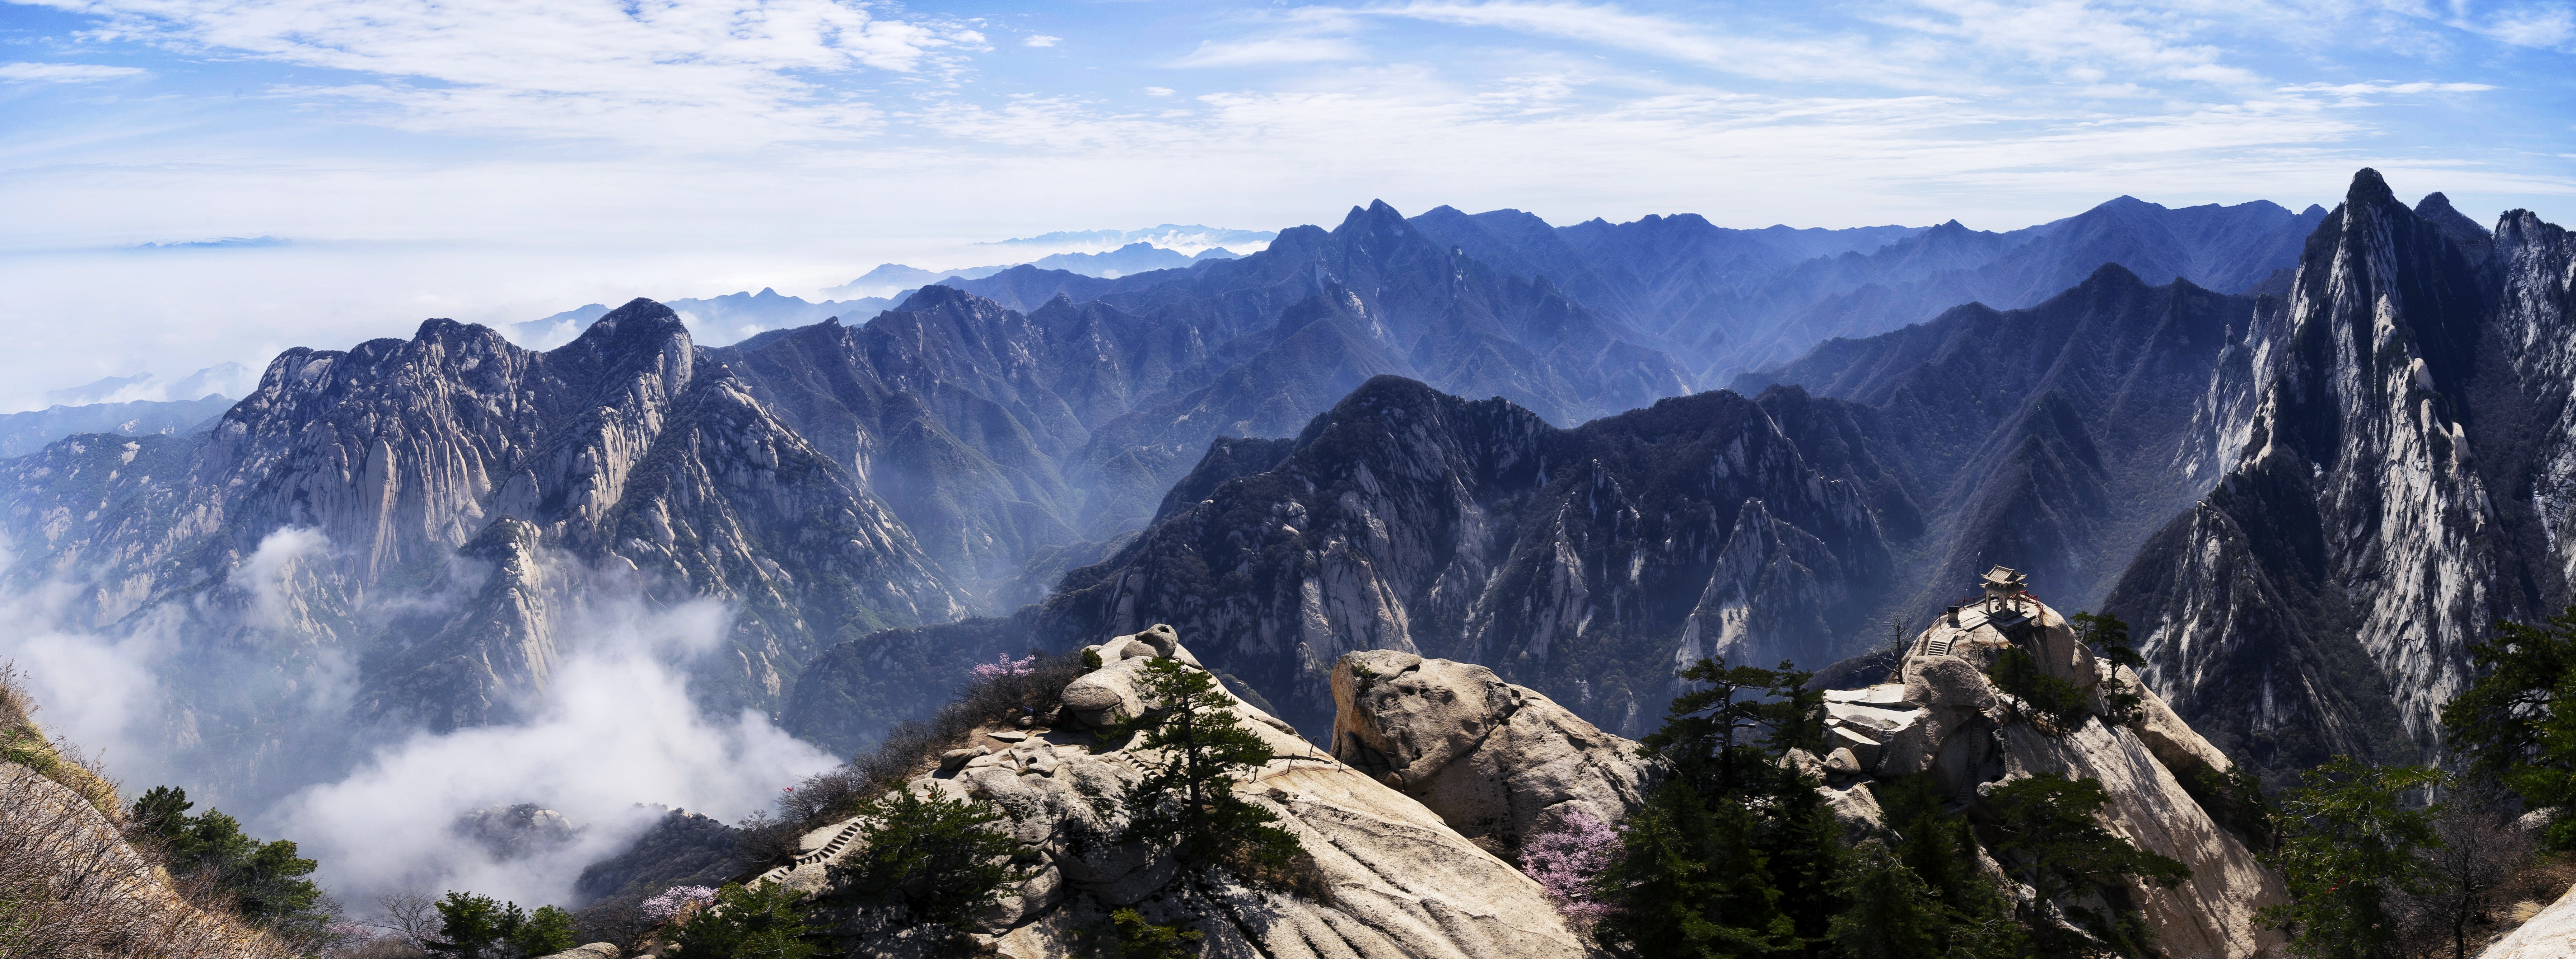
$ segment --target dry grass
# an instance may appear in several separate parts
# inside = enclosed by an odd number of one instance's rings
[[[0,767],[0,959],[104,959],[109,956],[142,959],[284,959],[306,953],[314,944],[289,943],[247,925],[220,905],[209,882],[173,881],[153,851],[130,843],[114,785],[67,745],[48,741],[30,717],[36,710],[15,667],[0,663],[0,728],[8,751]]]
[[[35,770],[89,800],[95,808],[107,816],[121,818],[122,810],[114,785],[100,775],[65,743],[50,741],[32,718],[38,707],[26,688],[23,673],[12,663],[0,662],[0,762],[14,763]]]

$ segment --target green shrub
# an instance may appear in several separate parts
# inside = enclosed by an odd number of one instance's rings
[[[857,814],[869,818],[858,840],[859,850],[831,869],[837,882],[845,881],[859,893],[900,901],[915,920],[966,932],[975,913],[999,901],[1002,891],[1029,878],[1030,872],[1012,867],[1007,860],[1028,851],[1017,839],[985,827],[1006,817],[990,803],[927,798],[908,788],[895,790],[862,806]]]
[[[2311,959],[2361,959],[2377,955],[2397,939],[2396,896],[2427,891],[2422,852],[2440,845],[2431,814],[2404,801],[2409,792],[2450,784],[2444,773],[2424,767],[2382,767],[2366,765],[2348,756],[2340,756],[2303,774],[2303,787],[2285,792],[2281,804],[2281,838],[2278,850],[2266,858],[2286,877],[2290,902],[2261,910],[2262,922],[2289,932],[2291,951]]]
[[[1986,672],[1997,687],[2017,700],[2013,707],[2016,713],[2048,735],[2063,736],[2078,728],[2088,713],[2082,689],[2074,684],[2048,675],[2032,654],[2017,645],[2006,649]]]
[[[2469,648],[2472,666],[2480,678],[2442,709],[2443,728],[2454,748],[2475,760],[2475,768],[2513,790],[2528,808],[2552,810],[2546,838],[2553,849],[2576,849],[2576,709],[2562,708],[2562,703],[2576,701],[2576,605],[2539,627],[2499,621],[2492,638]]]
[[[265,926],[328,921],[320,910],[321,888],[308,878],[317,868],[317,861],[299,857],[297,844],[289,840],[264,841],[245,835],[238,820],[215,809],[193,817],[186,812],[193,807],[183,790],[162,785],[147,792],[130,806],[130,817],[145,837],[162,848],[174,873],[211,877],[217,889],[249,922]]]
[[[1100,942],[1102,947],[1093,954],[1101,959],[1189,959],[1197,954],[1194,946],[1205,934],[1195,930],[1181,930],[1177,925],[1149,923],[1135,908],[1121,908],[1111,914],[1111,928],[1105,932],[1087,933],[1085,937]]]
[[[802,938],[813,931],[805,922],[806,912],[802,893],[773,882],[750,887],[731,882],[720,889],[714,904],[686,922],[677,938],[679,959],[812,959],[820,950]]]

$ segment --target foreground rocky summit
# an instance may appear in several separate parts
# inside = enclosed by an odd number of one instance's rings
[[[978,732],[978,742],[906,784],[950,798],[986,798],[1008,812],[1007,829],[1036,851],[1037,875],[981,918],[978,938],[1006,958],[1033,959],[1079,953],[1083,935],[1108,928],[1110,910],[1133,907],[1155,922],[1186,922],[1205,933],[1205,955],[1232,957],[1582,957],[1587,948],[1559,917],[1536,883],[1459,833],[1425,805],[1313,746],[1263,711],[1237,699],[1235,709],[1279,757],[1238,785],[1236,792],[1278,816],[1312,858],[1317,894],[1256,890],[1221,874],[1184,876],[1168,858],[1105,840],[1123,824],[1111,804],[1096,805],[1091,797],[1115,795],[1139,776],[1132,754],[1094,737],[1077,714],[1101,720],[1142,707],[1132,680],[1144,660],[1160,657],[1196,663],[1168,626],[1089,647],[1104,663],[1069,686],[1063,720],[1052,727]],[[808,854],[762,879],[820,893],[840,948],[853,955],[909,955],[926,946],[918,939],[881,925],[882,915],[834,893],[832,867],[856,851],[861,821],[853,818],[807,835]]]
[[[2169,857],[2191,868],[2191,878],[2170,889],[2131,881],[2127,892],[2146,917],[2163,952],[2176,957],[2247,957],[2279,953],[2284,939],[2256,919],[2258,909],[2285,901],[2283,879],[2257,859],[2253,844],[2264,840],[2233,820],[2223,783],[2233,764],[2129,674],[2092,657],[2057,611],[2024,596],[1947,615],[1917,637],[1888,681],[1867,687],[1826,691],[1828,753],[1822,760],[1829,798],[1847,823],[1863,827],[1884,826],[1872,785],[1888,777],[1926,775],[1974,822],[1992,821],[1980,803],[1996,784],[2045,773],[2100,780],[2111,801],[2099,814],[2105,827],[2143,850]],[[1998,688],[1985,672],[2015,645],[2032,652],[2046,674],[2082,689],[2092,714],[2053,736],[2028,714],[2029,706]],[[2128,717],[2110,718],[2110,682],[2125,680],[2141,699]]]

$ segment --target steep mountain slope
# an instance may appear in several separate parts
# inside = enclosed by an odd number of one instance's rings
[[[1196,647],[1211,668],[1250,685],[1302,727],[1321,730],[1330,721],[1325,671],[1345,651],[1386,648],[1481,663],[1627,735],[1671,692],[1670,663],[1715,654],[1759,660],[1831,661],[1891,580],[1889,550],[1860,487],[1816,470],[1757,404],[1727,392],[1693,395],[1561,431],[1505,400],[1466,401],[1397,377],[1376,377],[1309,424],[1289,452],[1259,472],[1248,472],[1243,450],[1220,446],[1206,466],[1230,478],[1185,480],[1182,487],[1209,491],[1196,503],[1173,502],[1142,536],[1103,564],[1073,572],[1045,604],[1008,618],[898,631],[835,649],[820,660],[790,710],[790,728],[823,730],[830,705],[894,705],[943,687],[939,675],[999,650],[1065,647],[1159,621],[1207,638]]]
[[[2152,680],[2194,725],[2276,773],[2341,752],[2400,759],[2433,741],[2439,707],[2467,682],[2465,650],[2498,617],[2527,618],[2566,600],[2567,571],[2552,547],[2568,448],[2565,428],[2567,263],[2563,234],[2516,210],[2485,243],[2437,196],[2410,211],[2374,171],[2362,170],[2342,205],[2308,241],[2285,310],[2263,316],[2231,354],[2197,414],[2210,424],[2224,477],[2203,500],[2151,538],[2114,590],[2109,605],[2138,625]]]
[[[2215,471],[2177,474],[2176,464],[2215,439],[2193,413],[2233,336],[2241,336],[2258,313],[2280,303],[2205,291],[2181,279],[2153,287],[2120,265],[2103,265],[2084,282],[2032,308],[1999,312],[1976,303],[1955,308],[1932,321],[1862,340],[1831,339],[1787,367],[1737,378],[1736,389],[1759,397],[1812,460],[1837,464],[1849,449],[1868,458],[1850,476],[1879,489],[1882,521],[1898,534],[1902,588],[1912,609],[1935,608],[1989,566],[2006,563],[2031,574],[2046,594],[2077,609],[2095,608],[2143,539],[2215,483]],[[1910,509],[1928,518],[1913,528],[1889,519]],[[1847,400],[1861,408],[1813,402],[1808,395]]]
[[[708,657],[697,692],[716,706],[767,705],[820,645],[889,625],[951,619],[965,611],[949,578],[852,478],[761,406],[722,364],[710,362],[670,309],[640,299],[603,318],[570,345],[542,354],[516,348],[491,329],[432,319],[410,340],[373,340],[347,352],[292,349],[272,362],[259,390],[226,412],[210,434],[181,439],[78,436],[7,464],[6,532],[20,548],[7,576],[22,587],[49,580],[78,588],[80,627],[166,630],[203,683],[183,684],[177,706],[209,783],[272,776],[355,734],[328,710],[289,722],[325,671],[356,663],[359,719],[420,719],[435,728],[507,718],[515,695],[541,687],[560,650],[545,608],[566,580],[615,579],[660,602],[707,596],[733,602],[728,656]]]
[[[1654,339],[1607,317],[1547,281],[1505,276],[1471,255],[1434,241],[1382,201],[1351,212],[1333,231],[1307,225],[1283,232],[1260,254],[1105,280],[1021,267],[961,285],[963,289],[1007,306],[1038,304],[1060,296],[1076,304],[1095,299],[1154,326],[1189,326],[1207,346],[1208,364],[1122,417],[1099,426],[1069,477],[1108,493],[1082,529],[1096,539],[1142,524],[1160,491],[1185,474],[1208,443],[1217,437],[1290,433],[1371,375],[1402,374],[1463,395],[1502,396],[1560,424],[1571,424],[1690,391],[1692,378]]]
[[[751,384],[753,392],[820,450],[876,492],[939,563],[977,588],[1011,578],[1037,550],[1082,539],[1087,491],[1066,480],[1096,428],[1173,387],[1206,363],[1208,349],[1196,329],[1141,319],[1095,301],[1077,306],[1061,297],[1027,316],[947,287],[930,286],[860,327],[827,322],[711,353]]]

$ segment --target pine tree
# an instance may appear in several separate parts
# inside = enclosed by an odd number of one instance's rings
[[[1755,848],[1766,862],[1769,880],[1779,892],[1778,905],[1801,940],[1823,940],[1828,934],[1828,923],[1841,904],[1832,884],[1848,867],[1849,856],[1841,840],[1843,829],[1817,790],[1821,783],[1785,769],[1756,817]]]
[[[1616,956],[1685,959],[1731,959],[1784,952],[1800,945],[1791,920],[1778,909],[1779,892],[1771,883],[1764,858],[1752,843],[1753,815],[1741,804],[1708,805],[1688,784],[1670,780],[1652,793],[1646,806],[1632,813],[1622,830],[1622,856],[1597,879],[1603,899],[1618,907],[1595,928],[1598,941]]]
[[[1148,659],[1136,679],[1137,692],[1151,707],[1146,716],[1131,721],[1126,729],[1143,735],[1130,749],[1144,775],[1124,792],[1122,804],[1130,818],[1121,841],[1139,841],[1170,852],[1189,866],[1223,863],[1235,868],[1241,878],[1258,881],[1286,870],[1302,852],[1297,836],[1275,825],[1277,816],[1234,793],[1237,775],[1261,768],[1274,757],[1266,742],[1242,725],[1231,700],[1208,673],[1171,658]]]
[[[1705,658],[1676,674],[1677,678],[1698,687],[1672,700],[1663,726],[1640,742],[1640,755],[1659,756],[1674,764],[1677,777],[1709,799],[1750,797],[1774,791],[1782,774],[1778,761],[1791,747],[1813,750],[1822,744],[1823,693],[1803,688],[1812,675],[1784,662],[1776,669],[1724,666],[1720,661]]]
[[[2018,878],[2037,891],[2040,903],[2056,903],[2084,892],[2099,891],[2116,904],[2125,898],[2125,890],[2116,884],[2121,878],[2134,878],[2169,888],[2190,877],[2190,868],[2175,860],[2139,849],[2102,826],[2095,816],[2110,799],[2098,779],[2069,779],[2052,772],[2007,782],[1987,795],[1987,805],[1996,815],[1994,851],[2013,862]],[[2094,916],[2070,911],[2068,915],[2126,955],[2151,954],[2151,933],[2127,915]]]
[[[2440,844],[2429,811],[2407,807],[2403,797],[2410,791],[2447,784],[2447,776],[2426,767],[2370,767],[2348,756],[2339,756],[2303,774],[2304,786],[2287,792],[2280,803],[2282,834],[2278,850],[2268,858],[2286,878],[2290,902],[2262,910],[2262,921],[2290,933],[2292,952],[2314,959],[2358,959],[2378,955],[2397,935],[2397,920],[2390,901],[2394,894],[2424,892],[2424,864],[2419,852]]]
[[[1019,840],[986,827],[1005,818],[1003,811],[989,803],[926,797],[910,788],[900,788],[861,805],[855,813],[866,820],[855,853],[830,869],[835,884],[846,883],[861,895],[891,897],[903,902],[915,920],[963,931],[976,912],[999,901],[1002,890],[1029,877],[1029,873],[1012,868],[1006,861],[1027,851]]]
[[[187,813],[193,806],[182,789],[158,785],[132,803],[131,818],[164,851],[174,872],[210,877],[220,895],[226,897],[245,918],[266,926],[319,924],[329,918],[317,910],[323,892],[309,877],[319,867],[317,861],[300,857],[296,843],[286,840],[262,841],[246,834],[237,819],[214,809],[194,817]]]
[[[560,907],[550,905],[541,907],[529,914],[506,939],[523,957],[541,957],[568,950],[577,946],[574,918],[570,912]]]
[[[2576,605],[2539,627],[2499,621],[2490,640],[2470,646],[2470,659],[2480,678],[2443,708],[2443,727],[2451,745],[2475,760],[2476,771],[2492,776],[2519,795],[2527,809],[2551,809],[2546,837],[2552,849],[2576,849],[2576,710],[2561,705],[2576,701]]]
[[[1834,892],[1848,905],[1831,919],[1829,938],[1843,955],[1853,957],[1929,957],[1942,955],[1941,933],[1947,931],[1948,917],[1942,914],[1942,903],[1919,877],[1882,844],[1869,841],[1856,850],[1851,867],[1834,882]]]

